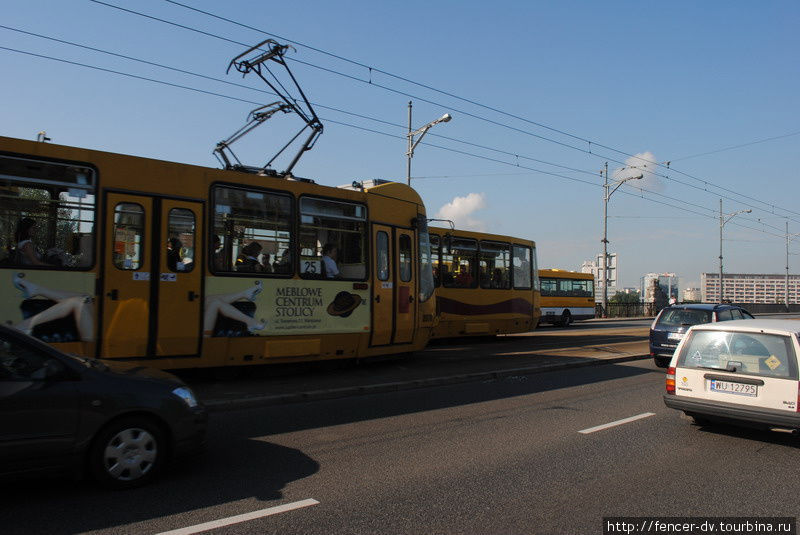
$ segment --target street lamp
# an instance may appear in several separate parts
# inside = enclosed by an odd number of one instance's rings
[[[722,199],[720,199],[720,243],[719,266],[719,303],[723,302],[724,295],[723,290],[723,252],[722,248],[723,236],[723,229],[724,225],[737,215],[743,213],[751,213],[752,209],[742,210],[727,214],[723,214],[722,209]]]
[[[602,303],[602,311],[603,317],[607,317],[607,303],[608,299],[607,280],[607,266],[608,258],[607,247],[608,241],[607,236],[608,202],[612,194],[624,183],[630,180],[638,180],[643,178],[643,174],[625,178],[609,183],[608,178],[608,165],[606,161],[604,172],[604,230],[603,241],[602,280],[603,284]],[[608,190],[613,184],[617,184],[610,191]]]
[[[408,142],[407,159],[407,183],[410,187],[411,173],[411,161],[416,147],[430,128],[437,124],[444,122],[449,122],[452,118],[450,114],[448,113],[416,130],[412,131],[412,102],[410,100],[408,106],[408,129],[407,138]],[[416,141],[414,141],[414,136],[419,135]]]

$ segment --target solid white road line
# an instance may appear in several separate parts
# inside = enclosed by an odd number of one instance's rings
[[[634,416],[616,421],[582,430],[577,431],[582,434],[587,434],[628,423],[655,415],[655,413],[647,412]]]
[[[225,518],[179,529],[159,533],[158,535],[189,535],[256,519],[318,504],[319,502],[313,499],[308,499],[290,503],[283,505],[255,511],[248,513]]]

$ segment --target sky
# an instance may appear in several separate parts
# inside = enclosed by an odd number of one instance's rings
[[[722,198],[724,271],[728,273],[785,273],[787,233],[800,233],[800,184],[796,172],[800,149],[800,3],[793,1],[624,2],[530,1],[341,1],[267,2],[252,0],[137,0],[2,0],[3,17],[0,21],[0,136],[34,139],[41,130],[55,143],[219,168],[211,149],[244,125],[251,110],[277,100],[260,78],[225,72],[232,58],[268,37],[288,45],[287,63],[324,125],[324,133],[293,169],[293,173],[331,187],[371,178],[406,181],[408,102],[412,101],[412,129],[417,129],[449,112],[453,120],[433,126],[417,146],[412,161],[412,186],[421,194],[430,217],[454,220],[455,226],[536,240],[540,266],[575,270],[602,251],[604,165],[614,188],[620,180],[641,174],[643,179],[624,181],[608,201],[608,250],[618,254],[620,286],[636,287],[645,272],[673,272],[684,286],[699,287],[700,273],[719,271],[720,202]],[[232,147],[244,164],[262,165],[303,126],[296,115],[277,114]],[[800,235],[790,243],[790,273],[800,274]],[[274,161],[278,172],[289,164],[286,157]]]

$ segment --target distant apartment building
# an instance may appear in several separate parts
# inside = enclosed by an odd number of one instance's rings
[[[603,254],[598,252],[594,261],[584,261],[580,270],[583,273],[592,273],[595,278],[595,298],[596,302],[602,302],[603,290],[602,266],[603,262],[602,260]],[[609,253],[606,272],[608,291],[607,295],[609,299],[618,291],[618,258],[616,253]]]
[[[723,273],[723,280],[724,285],[723,292],[724,300],[739,303],[784,303],[786,290],[786,275],[776,274],[735,274]],[[701,280],[702,300],[706,302],[719,302],[719,273],[701,273]],[[800,275],[789,275],[789,304],[800,303]]]
[[[658,281],[658,285],[661,289],[667,299],[673,298],[677,301],[680,295],[679,282],[679,278],[673,273],[649,273],[640,278],[640,293],[642,301],[646,303],[651,303],[655,301],[655,296],[652,291],[654,279]]]
[[[687,301],[703,301],[703,297],[702,293],[701,288],[685,288],[682,293],[682,301],[686,302]]]

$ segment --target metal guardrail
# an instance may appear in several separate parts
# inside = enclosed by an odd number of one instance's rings
[[[662,307],[657,308],[654,303],[608,303],[606,317],[610,318],[633,317],[655,317]],[[770,314],[791,312],[800,313],[800,304],[790,304],[788,308],[782,303],[732,303],[743,308],[753,314]],[[603,316],[602,304],[596,304],[595,317],[602,318]]]

